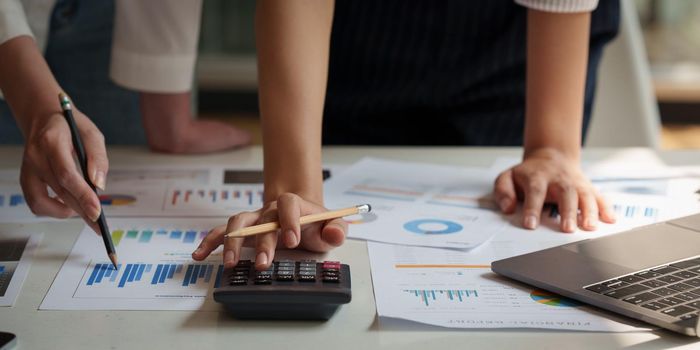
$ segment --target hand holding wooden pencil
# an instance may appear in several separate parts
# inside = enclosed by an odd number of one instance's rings
[[[371,207],[368,203],[347,208],[303,216],[299,220],[301,225],[317,222],[329,220],[351,215],[366,213],[371,212]],[[273,232],[281,228],[278,222],[270,222],[263,224],[247,227],[227,233],[224,237],[227,238],[238,238],[261,234]]]

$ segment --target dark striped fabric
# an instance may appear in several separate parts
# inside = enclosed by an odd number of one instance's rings
[[[521,145],[523,140],[525,81],[526,9],[508,0],[337,0],[332,32],[328,87],[324,114],[323,137],[324,144],[393,145]],[[602,0],[592,17],[590,53],[586,90],[584,131],[589,119],[595,85],[595,75],[604,45],[616,35],[619,21],[619,4],[617,0]]]

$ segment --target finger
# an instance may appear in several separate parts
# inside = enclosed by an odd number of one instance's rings
[[[278,197],[277,203],[278,209],[278,217],[280,225],[281,238],[285,247],[290,248],[295,248],[299,244],[301,237],[301,231],[299,219],[301,215],[300,198],[296,195],[290,193],[286,193]]]
[[[558,206],[560,214],[560,227],[563,232],[571,233],[576,230],[577,222],[578,200],[578,195],[574,188],[565,184],[558,192]]]
[[[85,149],[87,158],[88,174],[92,183],[99,189],[104,190],[106,185],[106,175],[109,167],[107,154],[103,135],[88,118],[78,118],[78,124]]]
[[[240,259],[241,251],[241,247],[244,241],[244,238],[224,238],[224,265],[228,268],[234,267]],[[256,211],[257,212],[242,212],[230,218],[226,228],[226,232],[232,232],[251,225],[255,224],[260,217],[260,212]]]
[[[72,157],[72,146],[69,139],[64,137],[55,143],[53,148],[48,148],[50,153],[47,159],[55,178],[60,186],[69,194],[76,199],[78,206],[90,221],[95,222],[99,216],[100,212],[100,203],[96,194],[90,187],[80,174]]]
[[[590,190],[585,190],[579,191],[579,206],[581,213],[580,227],[585,230],[592,231],[596,229],[599,215],[599,211],[598,204],[594,195]]]
[[[255,238],[256,254],[255,266],[257,270],[264,270],[268,268],[274,259],[275,251],[279,233],[275,232],[270,233],[257,235]],[[278,221],[278,213],[275,207],[264,212],[258,223],[263,223]]]
[[[343,244],[348,230],[348,225],[346,221],[341,219],[334,219],[327,222],[322,231],[321,236],[322,240],[328,244],[333,247],[337,247]]]
[[[545,180],[541,179],[531,179],[524,188],[523,220],[523,227],[530,229],[536,229],[540,221],[540,217],[546,195],[547,187]]]
[[[496,202],[502,212],[508,214],[512,214],[516,208],[517,196],[514,182],[512,176],[512,170],[509,169],[500,174],[495,180],[494,193]]]
[[[596,192],[595,196],[596,198],[597,205],[599,209],[599,214],[600,220],[606,223],[611,224],[616,222],[616,216],[614,210],[610,206],[605,198],[600,194]]]
[[[210,255],[213,250],[223,243],[225,232],[226,234],[226,225],[220,225],[210,230],[202,241],[192,254],[192,258],[197,261],[203,260]]]
[[[59,218],[68,218],[77,215],[72,209],[58,199],[50,197],[47,190],[47,185],[31,172],[24,169],[24,166],[20,178],[20,182],[27,204],[33,213],[38,216],[49,216]]]

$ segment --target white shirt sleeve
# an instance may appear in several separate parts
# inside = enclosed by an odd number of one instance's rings
[[[183,92],[191,89],[196,59],[202,6],[202,0],[116,0],[115,22],[110,69],[110,76],[115,83],[137,91],[168,93]]]
[[[562,13],[566,13],[589,12],[594,10],[597,6],[599,0],[515,0],[516,3],[525,7],[536,10],[547,12]]]
[[[13,38],[24,35],[33,36],[22,5],[19,0],[0,0],[0,44],[1,44]]]

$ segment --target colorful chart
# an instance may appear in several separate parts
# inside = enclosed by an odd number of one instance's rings
[[[582,305],[576,301],[566,298],[560,296],[546,291],[540,290],[533,290],[530,294],[531,298],[538,303],[552,306],[565,307],[576,307]]]
[[[107,206],[119,206],[128,205],[132,204],[136,202],[136,197],[130,195],[116,194],[103,194],[99,196],[101,204]]]
[[[427,307],[431,305],[429,304],[436,301],[441,297],[444,301],[461,303],[470,298],[478,298],[479,294],[477,290],[447,290],[439,289],[437,290],[412,289],[408,290],[404,290],[404,292],[416,297],[420,298],[421,302]]]
[[[410,221],[404,224],[403,228],[412,233],[428,235],[443,234],[452,234],[460,232],[463,230],[463,226],[458,223],[452,221],[439,219],[419,219]]]
[[[345,218],[343,220],[349,224],[362,224],[371,222],[376,221],[378,217],[375,213],[365,213],[349,216]]]

